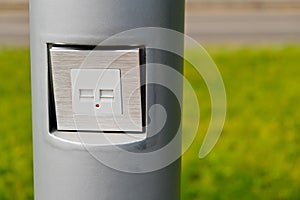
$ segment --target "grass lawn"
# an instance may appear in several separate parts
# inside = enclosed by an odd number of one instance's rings
[[[219,199],[300,199],[300,103],[300,80],[300,46],[287,46],[259,47],[237,47],[233,48],[219,47],[210,47],[209,52],[217,64],[223,77],[227,93],[228,106],[227,119],[222,136],[213,151],[206,158],[199,160],[197,155],[210,118],[210,105],[209,96],[204,83],[197,80],[192,70],[187,66],[184,72],[190,77],[200,99],[201,115],[201,120],[199,132],[197,139],[183,157],[182,190],[182,200]],[[32,160],[31,127],[30,84],[29,49],[0,49],[0,128],[1,132],[0,145],[0,200],[16,200],[33,199]],[[186,124],[194,119],[184,118]],[[188,52],[193,54],[192,49]],[[187,109],[190,104],[186,103]]]
[[[0,145],[0,199],[3,200],[9,199],[14,200],[33,199],[32,157],[31,130],[31,114],[30,83],[29,50],[25,49],[11,50],[0,49],[0,82],[0,128],[1,132]]]
[[[198,83],[194,79],[194,84],[201,95],[200,102],[202,116],[198,139],[183,158],[182,195],[184,200],[217,199],[299,199],[300,195],[300,101],[300,65],[300,46],[228,48],[217,47],[209,50],[217,65],[223,77],[227,93],[228,106],[227,111],[227,117],[223,133],[214,150],[204,160],[197,159],[198,152],[209,121],[209,96],[203,83]],[[192,76],[189,68],[185,68],[187,74]]]

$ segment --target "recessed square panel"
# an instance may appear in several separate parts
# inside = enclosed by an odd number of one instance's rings
[[[139,48],[128,49],[124,50],[120,49],[112,50],[93,50],[81,48],[77,49],[70,47],[59,47],[50,47],[49,51],[53,84],[49,86],[53,88],[57,125],[57,130],[70,131],[76,130],[79,131],[108,131],[117,132],[121,131],[130,132],[143,132],[142,120],[141,81]]]

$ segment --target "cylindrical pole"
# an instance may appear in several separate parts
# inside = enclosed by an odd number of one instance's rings
[[[61,137],[66,131],[60,131],[57,127],[57,113],[53,88],[52,82],[53,74],[49,52],[49,46],[54,45],[71,47],[96,46],[108,37],[130,29],[146,27],[159,27],[174,30],[180,32],[184,32],[184,0],[91,0],[87,1],[61,0],[30,0],[31,71],[32,87],[32,105],[34,156],[34,183],[35,199],[42,200],[80,200],[84,199],[119,200],[180,200],[180,158],[162,168],[147,172],[140,172],[136,165],[137,173],[132,173],[133,170],[121,171],[101,162],[83,145],[67,137]],[[137,46],[142,46],[145,54],[145,75],[144,80],[146,85],[143,100],[146,118],[146,123],[150,123],[149,110],[152,105],[161,104],[165,109],[168,117],[163,129],[155,136],[149,136],[141,141],[127,144],[123,149],[139,152],[140,148],[144,152],[157,150],[168,144],[180,128],[181,111],[178,107],[178,99],[168,90],[152,83],[148,85],[147,80],[154,76],[160,71],[150,67],[150,63],[158,63],[170,66],[178,72],[182,72],[182,60],[167,52],[157,49],[149,49],[145,43],[126,44],[122,42],[118,45]],[[107,145],[98,144],[94,142],[95,151],[118,160],[120,155],[118,150]],[[173,80],[168,74],[161,75],[162,78],[178,85],[178,95],[181,96],[182,79]],[[157,41],[163,41],[166,35],[162,35]],[[159,121],[152,118],[152,123]],[[183,41],[174,41],[178,42],[181,46]],[[176,150],[181,148],[179,143]],[[161,159],[166,159],[164,154]],[[125,37],[120,41],[126,41]]]

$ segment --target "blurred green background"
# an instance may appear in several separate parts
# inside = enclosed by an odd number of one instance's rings
[[[190,66],[186,64],[185,73],[190,79],[200,98],[201,114],[201,120],[199,132],[197,138],[191,147],[183,156],[182,189],[182,200],[222,199],[299,199],[300,195],[300,144],[300,107],[299,103],[300,95],[299,91],[300,85],[299,79],[300,75],[299,65],[300,45],[249,46],[229,47],[215,45],[206,47],[218,66],[223,77],[227,93],[228,105],[227,117],[223,133],[214,150],[205,159],[199,159],[197,155],[210,118],[210,102],[205,83],[200,81]],[[2,130],[0,142],[0,199],[6,200],[25,199],[33,199],[31,123],[29,50],[25,48],[0,48],[0,82],[0,130]],[[189,97],[185,95],[184,102],[185,107],[192,106],[186,102]],[[186,52],[198,58],[191,48]],[[185,124],[194,119],[184,118]]]
[[[206,131],[210,118],[210,107],[209,96],[204,84],[199,84],[195,76],[193,84],[200,95],[201,117],[199,136],[190,149],[183,157],[182,194],[183,200],[219,199],[300,199],[300,120],[300,91],[300,71],[299,66],[300,46],[293,46],[287,45],[277,46],[273,45],[264,47],[247,46],[236,48],[215,47],[208,51],[216,62],[223,77],[228,99],[227,116],[223,132],[217,144],[211,153],[205,158],[201,160],[197,158],[202,139]],[[188,76],[193,77],[195,73],[186,66],[185,71]],[[184,106],[190,106],[186,101]],[[194,120],[185,118],[184,120]]]

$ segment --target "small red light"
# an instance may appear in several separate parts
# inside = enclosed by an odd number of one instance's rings
[[[99,108],[100,106],[100,104],[96,104],[96,107]]]

